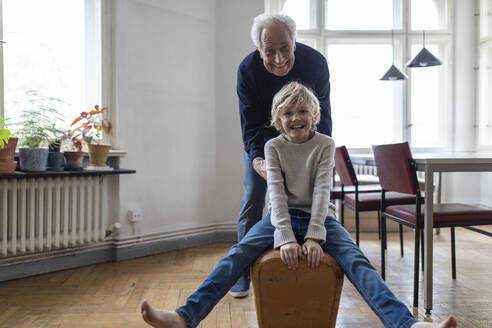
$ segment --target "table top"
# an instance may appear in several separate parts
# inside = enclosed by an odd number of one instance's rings
[[[417,164],[492,164],[492,153],[463,152],[436,152],[434,153],[417,153],[412,155]],[[365,153],[363,154],[351,154],[350,156],[353,164],[375,166],[374,157],[372,153]]]

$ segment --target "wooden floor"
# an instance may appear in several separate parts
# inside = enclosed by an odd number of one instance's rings
[[[96,265],[0,283],[0,327],[68,327],[72,328],[87,327],[145,327],[139,312],[139,305],[144,298],[161,308],[172,309],[184,303],[185,299],[201,282],[220,258],[226,253],[230,244],[215,244],[208,246],[197,247],[129,261]],[[457,280],[451,280],[449,229],[442,229],[440,235],[435,237],[434,309],[431,316],[424,316],[422,291],[420,298],[421,306],[418,311],[411,309],[416,317],[429,321],[442,319],[452,312],[458,319],[459,327],[492,327],[492,238],[459,228],[457,232]],[[408,306],[412,303],[413,234],[406,232],[405,257],[400,258],[397,234],[390,235],[387,274],[387,282],[396,295]],[[238,301],[227,295],[199,327],[257,327],[253,296]],[[382,325],[346,278],[336,327],[381,327]],[[362,234],[361,247],[378,270],[380,260],[378,234]]]

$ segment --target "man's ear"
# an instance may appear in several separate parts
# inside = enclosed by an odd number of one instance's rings
[[[296,48],[296,42],[294,39],[294,43],[293,41],[294,44],[293,49],[295,52]]]
[[[261,57],[263,60],[262,53],[258,47],[256,46],[255,48],[257,49],[260,55],[260,59]]]

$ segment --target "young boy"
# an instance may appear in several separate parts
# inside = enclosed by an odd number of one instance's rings
[[[312,92],[301,84],[292,82],[282,88],[274,97],[272,107],[272,125],[282,134],[266,143],[265,148],[267,182],[271,205],[270,213],[256,224],[238,244],[233,246],[196,291],[187,300],[186,304],[175,311],[157,311],[145,300],[141,307],[143,319],[152,326],[162,328],[177,328],[196,327],[228,291],[240,275],[266,250],[272,247],[280,248],[281,260],[289,269],[296,270],[299,256],[303,254],[307,257],[308,265],[313,268],[319,265],[324,250],[331,254],[337,261],[347,277],[354,285],[386,327],[432,327],[449,328],[457,326],[456,320],[451,316],[442,323],[425,323],[416,321],[403,303],[395,297],[344,228],[338,223],[333,206],[330,202],[331,177],[334,164],[335,145],[333,139],[315,131],[320,115],[319,102]]]

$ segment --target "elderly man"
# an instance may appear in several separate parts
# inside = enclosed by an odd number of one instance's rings
[[[244,194],[239,215],[238,226],[238,242],[242,239],[251,227],[262,218],[262,212],[265,204],[266,186],[266,176],[264,154],[264,145],[270,139],[278,135],[275,129],[270,126],[270,115],[273,96],[288,82],[297,81],[311,88],[320,101],[321,111],[321,120],[317,127],[317,131],[331,136],[332,128],[330,101],[329,96],[330,92],[329,71],[325,57],[317,51],[303,44],[295,42],[296,34],[296,26],[294,21],[288,16],[280,14],[261,14],[254,19],[251,31],[251,37],[257,50],[251,53],[243,60],[239,66],[237,77],[237,90],[244,147]],[[245,273],[230,290],[230,294],[234,297],[244,297],[249,295],[250,277]]]

